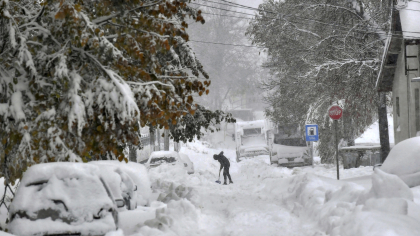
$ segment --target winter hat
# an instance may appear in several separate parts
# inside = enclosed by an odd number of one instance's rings
[[[213,156],[214,160],[218,160],[218,155],[214,154]]]

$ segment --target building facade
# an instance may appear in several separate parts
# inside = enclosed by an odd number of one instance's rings
[[[393,111],[395,144],[412,137],[420,136],[420,24],[412,22],[420,22],[420,11],[414,11],[412,10],[420,5],[415,2],[408,0],[403,5],[398,7],[399,11],[393,11],[391,22],[391,26],[379,74],[377,84],[378,91],[383,92],[392,92]]]

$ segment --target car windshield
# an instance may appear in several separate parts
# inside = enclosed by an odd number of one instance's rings
[[[176,161],[175,157],[155,157],[151,159],[150,164],[159,165],[157,164],[168,163],[172,163]]]

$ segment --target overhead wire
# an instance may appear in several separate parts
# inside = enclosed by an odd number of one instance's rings
[[[230,44],[226,43],[212,42],[203,41],[195,40],[189,40],[189,41],[201,43],[214,44],[220,45],[235,46],[247,47],[260,48],[266,48],[264,47],[251,45],[237,44]]]
[[[352,27],[348,27],[341,25],[333,24],[329,23],[298,16],[291,15],[281,14],[282,16],[291,17],[295,17],[304,20],[310,21],[321,24],[333,27],[338,27],[342,29],[335,29],[343,31],[343,29],[348,30],[352,30],[357,31],[363,33],[377,33],[377,31],[369,30],[355,29]],[[245,9],[241,6],[247,7],[247,9],[252,10],[266,12],[279,15],[279,14],[271,11],[263,10],[243,5],[239,4],[235,4],[239,6],[234,6],[208,0],[203,0],[203,1],[216,3],[225,5]],[[248,15],[255,16],[254,14],[247,13],[236,11],[225,9],[207,5],[196,3],[191,3],[198,5],[220,10],[225,11],[231,12]],[[390,33],[386,33],[387,36],[393,35],[394,36],[404,38],[402,35]],[[416,33],[420,34],[420,32],[412,31],[399,31],[397,32],[406,33]],[[274,19],[281,20],[280,18],[274,17],[265,16],[261,16],[261,17],[270,19]],[[288,19],[289,22],[293,23],[306,24],[302,22],[298,22]],[[404,37],[407,39],[416,38],[414,37]],[[231,2],[225,0],[221,0],[221,1],[231,3]]]
[[[204,1],[233,7],[250,10],[261,11],[270,13],[275,14],[279,14],[274,12],[259,9],[231,2],[224,0],[220,0],[230,4],[225,4],[220,2],[216,2],[209,0],[202,0]],[[326,25],[333,26],[337,26],[341,28],[346,28],[346,30],[353,30],[366,33],[377,33],[376,31],[362,30],[358,29],[348,28],[344,26],[323,22],[305,18],[301,17],[297,17],[302,19],[312,21]],[[189,40],[193,42],[212,44],[223,45],[234,46],[247,47],[262,48],[266,48],[264,47],[251,45],[233,44],[224,43],[216,42],[210,42],[195,40]],[[230,10],[216,7],[197,3],[192,3],[194,4],[220,10],[246,15],[255,16],[254,14],[247,13]],[[201,12],[204,14],[221,16],[226,17],[240,18],[250,20],[255,19],[253,18],[245,17],[228,15],[224,15],[205,12]],[[386,37],[391,35],[404,38],[402,35],[396,34],[392,34],[386,33]],[[261,17],[272,19],[280,20],[281,18],[265,16]],[[407,33],[420,33],[420,32],[408,31],[400,31]],[[304,24],[301,22],[294,22],[288,19],[290,23],[295,23]],[[285,16],[291,16],[289,15],[282,15]],[[410,37],[407,38],[410,39]]]
[[[354,29],[351,27],[349,27],[323,22],[316,20],[306,18],[294,16],[282,14],[282,16],[292,17],[296,17],[302,19],[329,26],[339,27],[344,29],[347,30],[353,30],[358,31],[364,33],[377,33],[374,31],[362,30],[358,29]],[[226,11],[242,14],[254,16],[256,16],[252,14],[235,11],[225,9],[211,6],[206,5],[197,3],[191,3],[194,4],[207,7],[221,10]],[[275,17],[261,16],[261,17],[270,19],[274,19],[281,20],[280,18]],[[303,23],[301,22],[294,22],[289,19],[288,19],[290,22],[295,23]],[[269,12],[269,13],[273,13],[274,14],[273,12]]]

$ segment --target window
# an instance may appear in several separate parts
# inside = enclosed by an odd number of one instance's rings
[[[399,97],[396,97],[396,111],[398,118],[400,115],[400,108]]]
[[[251,129],[246,129],[242,130],[244,131],[244,136],[255,135],[260,135],[261,133],[261,128],[253,128]]]

